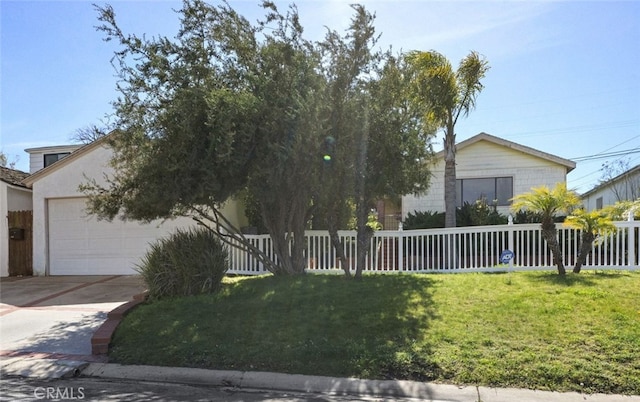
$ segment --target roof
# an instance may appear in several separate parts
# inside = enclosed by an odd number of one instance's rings
[[[639,164],[621,173],[615,177],[609,180],[607,180],[599,184],[590,190],[582,194],[581,197],[585,197],[590,195],[596,192],[613,184],[622,179],[626,178],[626,176],[640,172],[640,164]]]
[[[567,173],[575,169],[576,163],[573,161],[540,151],[536,149],[494,136],[483,132],[480,133],[457,144],[456,145],[457,150],[463,149],[481,141],[485,141],[517,151],[561,165],[566,167]],[[444,151],[440,151],[435,155],[439,157],[444,156]]]
[[[0,181],[13,185],[23,187],[28,187],[21,182],[28,177],[29,173],[24,172],[0,166]]]
[[[31,148],[25,149],[25,152],[30,153],[30,154],[36,152],[49,153],[68,152],[72,152],[82,147],[82,145],[78,144],[70,144],[68,145],[64,145],[48,146]]]
[[[110,134],[105,136],[88,144],[81,146],[67,156],[42,169],[35,172],[27,177],[22,181],[23,185],[30,187],[32,186],[34,182],[47,175],[69,164],[80,157],[88,153],[102,145]],[[68,147],[70,146],[60,146],[60,148]],[[54,146],[49,148],[55,148]]]

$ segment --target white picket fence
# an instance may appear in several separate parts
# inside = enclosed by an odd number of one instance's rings
[[[508,224],[457,228],[376,232],[370,243],[365,272],[385,273],[396,272],[416,273],[439,272],[497,272],[511,270],[547,270],[556,269],[550,252],[542,236],[540,224]],[[640,221],[615,221],[617,231],[595,244],[582,269],[607,269],[630,270],[639,269],[638,256]],[[342,272],[327,231],[307,231],[305,235],[307,270],[311,272]],[[558,224],[558,240],[563,253],[565,265],[569,271],[576,261],[580,245],[580,231]],[[229,274],[253,275],[267,273],[262,264],[246,252],[231,247],[230,252],[231,266]],[[338,232],[345,245],[345,253],[350,269],[354,272],[357,250],[356,231],[342,231]],[[253,244],[276,261],[269,235],[246,235]],[[509,264],[502,263],[500,257],[505,250],[513,251],[514,257]]]

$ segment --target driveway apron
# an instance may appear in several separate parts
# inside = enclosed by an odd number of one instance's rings
[[[122,304],[132,299],[135,294],[141,293],[144,289],[143,283],[138,276],[59,276],[55,277],[4,278],[0,280],[0,358],[21,357],[79,360],[97,362],[105,358],[91,355],[91,338],[93,334],[107,318],[107,313]]]

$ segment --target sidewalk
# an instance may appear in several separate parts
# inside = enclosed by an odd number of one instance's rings
[[[34,378],[57,378],[77,376],[96,377],[104,379],[183,384],[187,385],[318,393],[338,395],[357,395],[379,397],[414,398],[426,401],[439,402],[583,402],[640,402],[640,396],[630,396],[599,394],[582,394],[575,392],[565,393],[519,389],[480,387],[416,382],[412,381],[368,380],[260,372],[225,371],[187,368],[124,365],[105,363],[93,363],[49,360],[32,358],[3,359],[2,376],[15,375]]]

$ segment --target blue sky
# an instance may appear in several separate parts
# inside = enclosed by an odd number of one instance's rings
[[[449,58],[455,66],[472,49],[485,56],[491,65],[475,110],[457,126],[458,141],[485,132],[562,157],[577,160],[577,167],[568,177],[569,187],[585,193],[602,177],[601,164],[622,159],[633,165],[640,164],[640,2],[634,1],[499,1],[378,1],[363,1],[368,10],[376,12],[376,28],[381,35],[380,46],[403,50],[437,50]],[[1,69],[0,74],[0,149],[23,170],[28,170],[28,157],[24,148],[68,143],[75,130],[99,122],[111,111],[110,103],[116,96],[114,71],[110,64],[115,45],[102,41],[103,35],[96,31],[97,13],[89,1],[4,1],[0,2]],[[172,10],[180,7],[180,1],[112,1],[118,22],[126,33],[174,36],[178,25],[177,15]],[[307,1],[297,1],[303,26],[311,39],[321,39],[325,26],[343,31],[351,16],[350,1]],[[262,15],[257,0],[229,2],[252,22]],[[441,149],[442,140],[440,135],[434,148]],[[283,9],[289,2],[277,2]],[[605,156],[612,153],[628,155]]]

